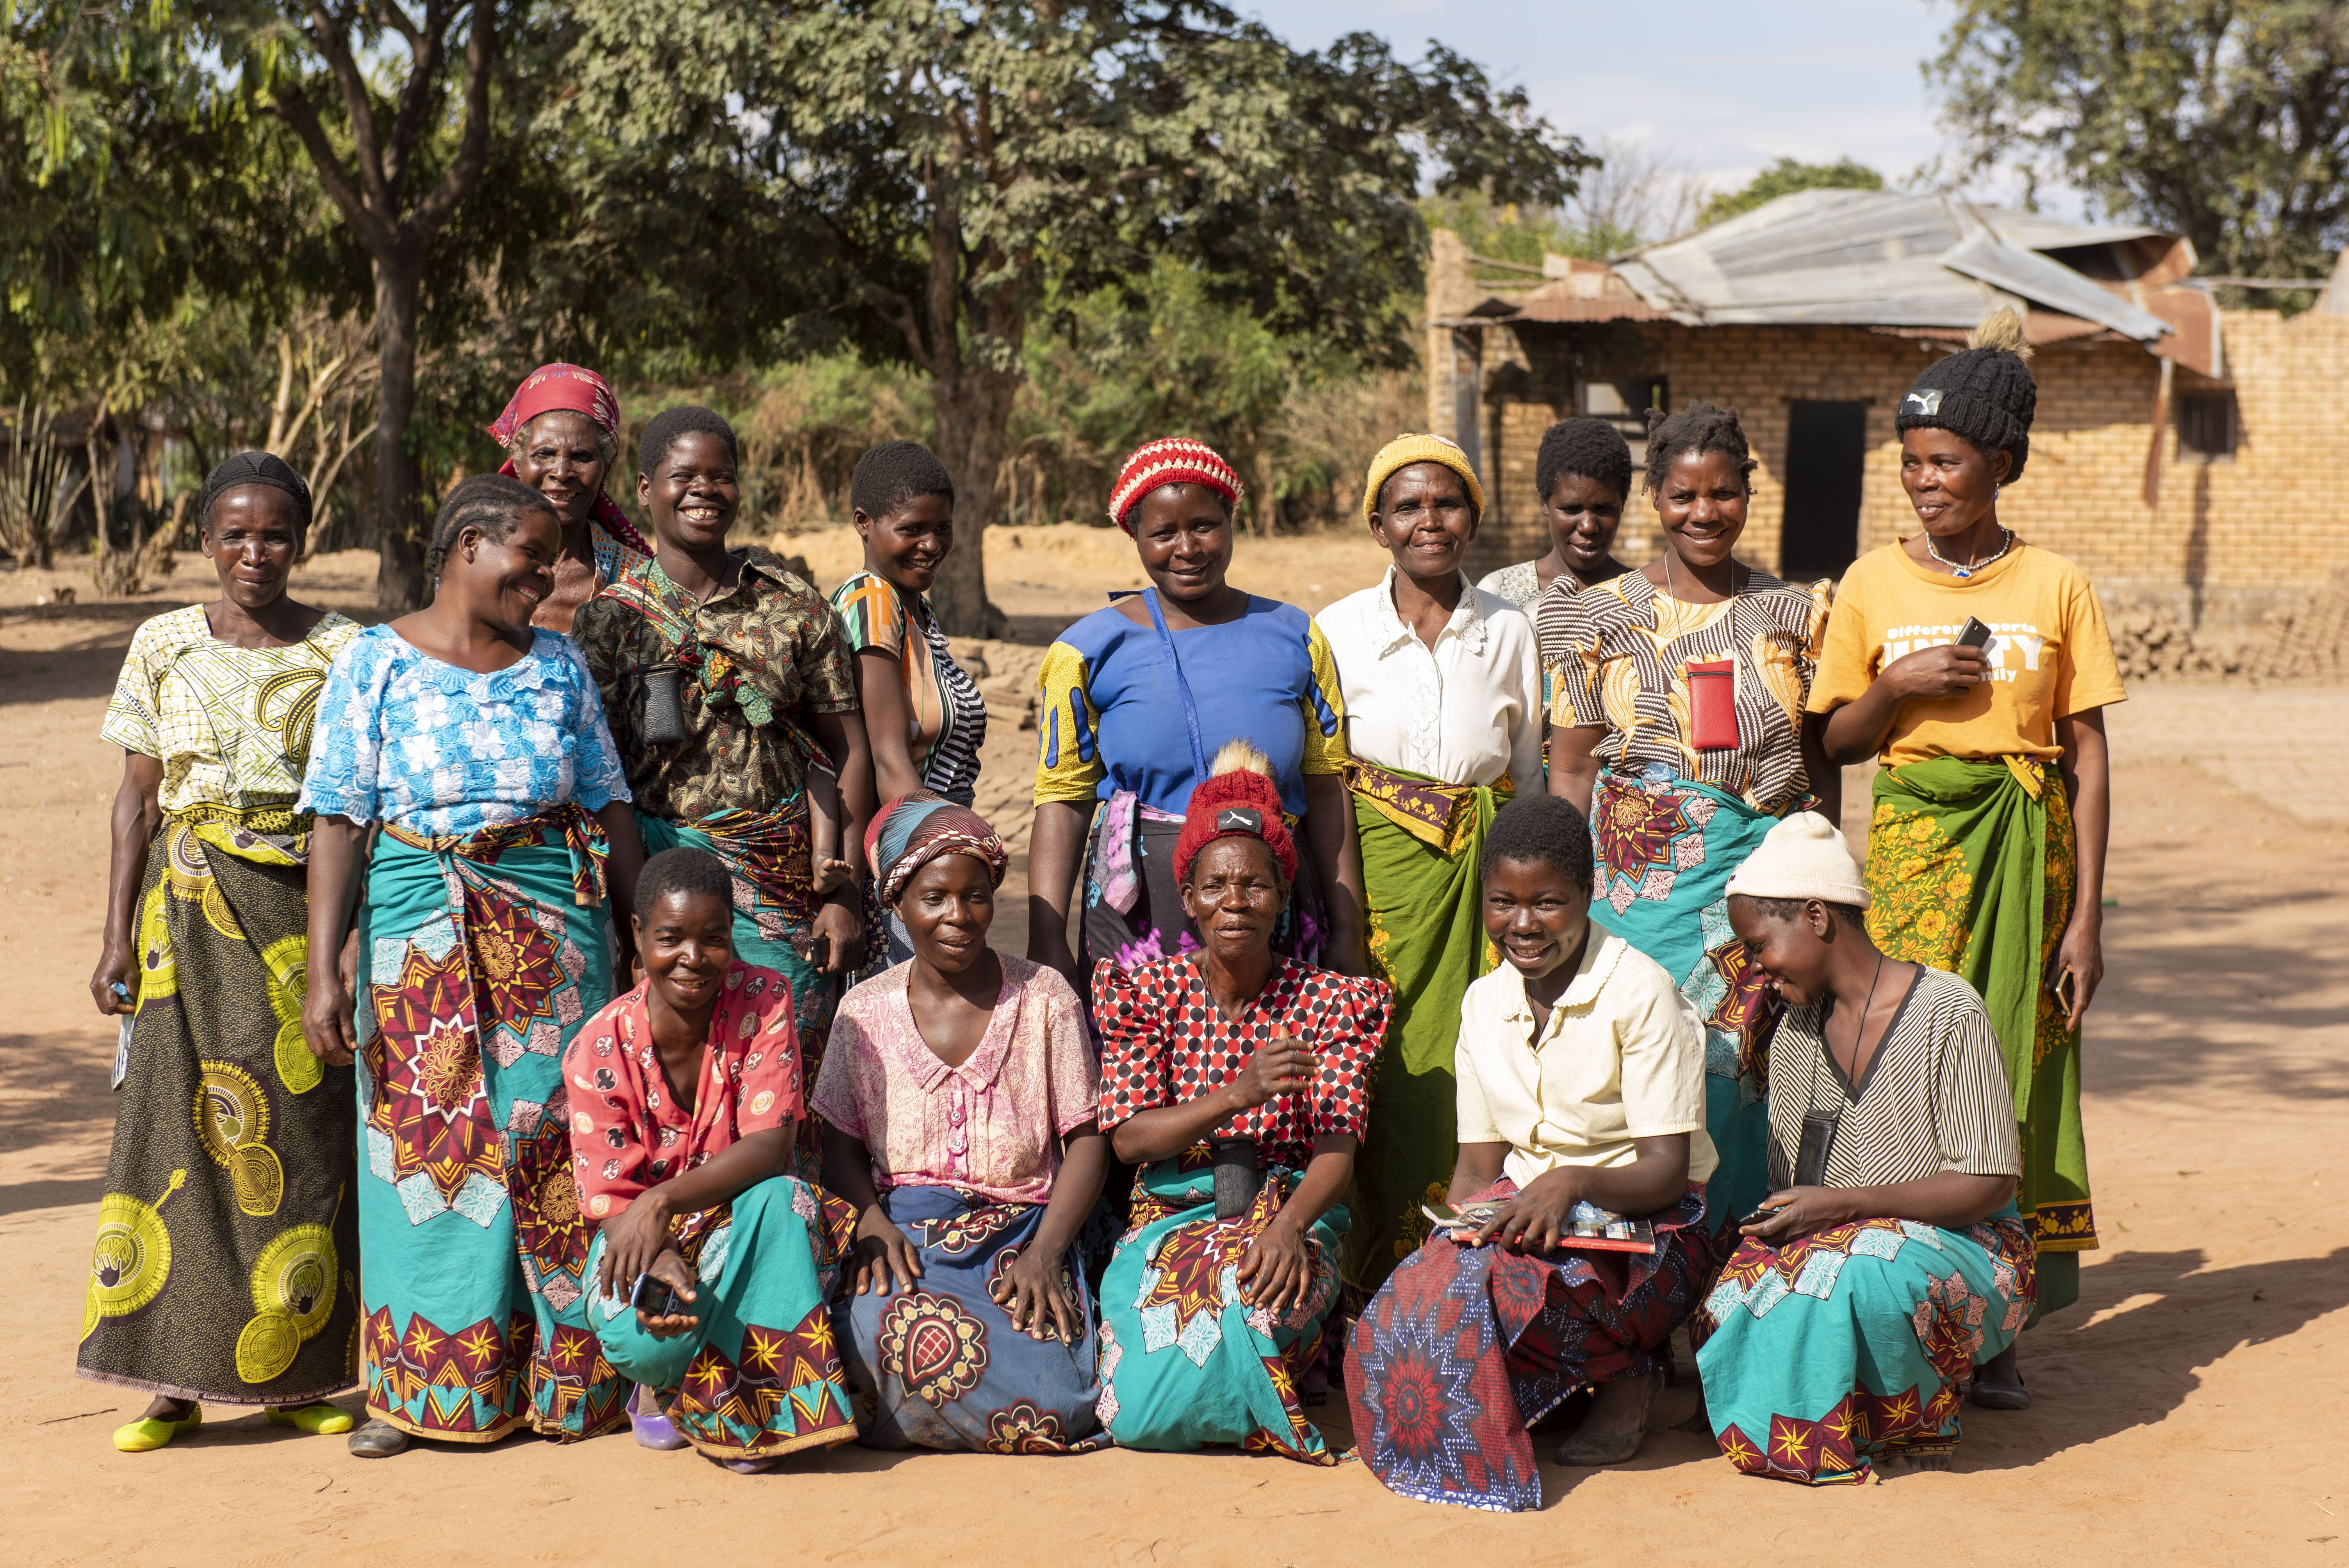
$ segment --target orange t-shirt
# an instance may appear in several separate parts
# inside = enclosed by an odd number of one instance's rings
[[[1992,678],[1957,696],[1905,703],[1887,735],[1879,759],[1891,767],[1942,756],[1980,759],[2023,755],[2051,762],[2062,756],[2054,728],[2058,719],[2121,701],[2125,696],[2102,608],[2084,573],[2064,558],[2018,540],[2007,555],[1963,580],[1920,566],[1899,543],[1878,549],[1855,562],[1838,586],[1809,695],[1808,711],[1823,714],[1861,696],[1886,665],[1920,649],[1955,642],[1968,616],[1980,617],[1994,634],[1984,651]]]

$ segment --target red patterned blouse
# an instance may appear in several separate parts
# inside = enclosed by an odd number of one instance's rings
[[[711,1015],[704,1078],[690,1112],[678,1105],[655,1047],[643,984],[613,1000],[580,1027],[565,1055],[574,1170],[584,1214],[596,1222],[622,1212],[643,1191],[693,1169],[750,1133],[788,1126],[802,1113],[800,1059],[790,985],[774,970],[736,963]]]
[[[1279,956],[1265,988],[1236,1023],[1223,1018],[1194,955],[1164,958],[1129,973],[1106,959],[1097,965],[1092,991],[1102,1054],[1100,1128],[1105,1133],[1143,1111],[1187,1102],[1235,1080],[1259,1045],[1289,1034],[1319,1055],[1319,1068],[1309,1093],[1283,1095],[1214,1128],[1212,1136],[1252,1138],[1265,1163],[1304,1168],[1316,1138],[1335,1133],[1361,1138],[1366,1121],[1369,1080],[1392,1008],[1392,990],[1382,981],[1348,976]]]

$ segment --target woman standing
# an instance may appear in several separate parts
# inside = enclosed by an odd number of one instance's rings
[[[877,892],[907,931],[915,957],[859,985],[843,1000],[814,1100],[827,1125],[824,1186],[855,1212],[854,1289],[841,1295],[841,1336],[867,1445],[1058,1454],[1100,1448],[1097,1319],[1092,1288],[1109,1227],[1092,1222],[1109,1158],[1098,1127],[1098,1073],[1078,997],[1055,970],[989,949],[985,939],[1009,856],[994,830],[968,809],[932,799],[899,799],[877,818],[870,838]]]
[[[2033,1302],[2033,1246],[2013,1201],[2020,1156],[2001,1049],[1979,996],[1956,975],[1889,957],[1870,943],[1862,921],[1871,901],[1837,828],[1824,817],[1799,812],[1777,826],[1730,882],[1733,926],[1788,1008],[1770,1049],[1771,1189],[1692,1323],[1709,1418],[1723,1454],[1746,1473],[1816,1484],[1866,1481],[1876,1465],[1895,1460],[1941,1470],[1960,1435],[1958,1410],[1977,1370],[2012,1345]]]
[[[619,451],[620,407],[604,378],[585,367],[556,363],[541,366],[523,380],[488,432],[508,453],[499,472],[514,477],[540,492],[555,510],[562,531],[561,552],[553,566],[554,588],[533,614],[533,625],[568,634],[578,610],[599,590],[649,554],[650,548],[605,490]]]
[[[1629,445],[1611,422],[1586,417],[1554,423],[1544,434],[1537,452],[1536,477],[1538,500],[1552,539],[1552,549],[1540,558],[1504,567],[1489,574],[1477,585],[1533,615],[1542,596],[1562,577],[1571,593],[1619,576],[1629,569],[1611,553],[1630,490],[1631,467]]]
[[[270,1407],[271,1420],[315,1433],[348,1430],[349,1416],[323,1400],[351,1387],[356,1304],[341,1265],[357,1262],[349,1073],[315,1055],[303,1036],[310,817],[296,809],[320,694],[336,655],[359,633],[354,622],[288,598],[287,582],[312,521],[312,499],[301,477],[275,456],[246,451],[226,460],[207,478],[197,519],[202,548],[219,575],[221,597],[148,620],[133,637],[101,735],[125,751],[124,777],[114,803],[105,945],[90,986],[101,1014],[132,1016],[114,1069],[119,1105],[77,1356],[79,1375],[155,1393],[144,1415],[113,1434],[123,1452],[150,1450],[199,1426],[201,1401]]]
[[[893,800],[926,791],[965,807],[972,801],[987,724],[987,710],[973,680],[955,660],[926,596],[938,567],[954,548],[952,480],[928,449],[911,440],[878,445],[861,457],[851,480],[852,519],[864,545],[864,567],[843,581],[831,597],[853,652],[879,799]]]
[[[2110,801],[2103,707],[2124,698],[2102,609],[2085,576],[2067,560],[2029,544],[1998,521],[1998,497],[2023,470],[2036,396],[2018,318],[2002,310],[1984,321],[1968,347],[1922,373],[1899,409],[1903,483],[1922,528],[1914,537],[1868,553],[1847,573],[1809,704],[1826,717],[1826,755],[1846,766],[1878,757],[1868,860],[1871,934],[1889,955],[1959,974],[1982,995],[2003,1051],[2023,1149],[2019,1205],[2041,1253],[2039,1311],[2057,1310],[2077,1298],[2078,1252],[2096,1246],[2080,1115],[2080,1021],[2101,981],[2101,906]],[[2027,1399],[2006,1357],[1977,1390],[1977,1401],[2017,1408]],[[1992,634],[1985,644],[1961,646],[1970,619]]]
[[[1707,1200],[1715,1223],[1748,1212],[1765,1189],[1764,1048],[1771,1018],[1769,996],[1726,921],[1725,881],[1782,814],[1814,795],[1837,810],[1840,778],[1825,765],[1803,708],[1826,613],[1826,584],[1804,592],[1732,557],[1745,522],[1754,462],[1733,411],[1701,402],[1668,418],[1651,411],[1646,482],[1668,543],[1663,560],[1578,593],[1556,583],[1543,600],[1539,623],[1544,661],[1552,668],[1550,789],[1588,816],[1598,859],[1597,921],[1665,967],[1704,1020],[1707,1042],[1707,1129],[1721,1161]]]
[[[1103,1060],[1100,1120],[1121,1160],[1143,1166],[1131,1220],[1102,1282],[1101,1420],[1120,1447],[1183,1451],[1218,1442],[1327,1466],[1338,1462],[1304,1411],[1298,1391],[1317,1360],[1338,1292],[1337,1255],[1350,1220],[1341,1204],[1364,1127],[1370,1068],[1384,1032],[1392,993],[1382,982],[1339,975],[1274,952],[1271,940],[1299,862],[1262,756],[1240,741],[1218,752],[1215,772],[1193,791],[1171,858],[1173,877],[1202,945],[1130,972],[1103,958],[1092,986]]]
[[[628,908],[643,852],[592,677],[570,642],[530,624],[549,590],[562,540],[554,508],[514,479],[485,475],[463,481],[442,501],[430,557],[436,590],[429,607],[353,637],[327,680],[301,807],[318,813],[310,911],[311,952],[341,952],[363,863],[356,1004],[330,965],[314,972],[301,1021],[314,1053],[338,1064],[359,1058],[362,1362],[369,1419],[350,1439],[354,1454],[377,1458],[403,1450],[411,1435],[482,1444],[525,1425],[563,1439],[593,1435],[618,1418],[625,1386],[603,1357],[585,1315],[584,1267],[592,1231],[574,1179],[562,1052],[573,1035],[611,996],[614,951],[605,886]]]
[[[973,799],[988,716],[977,686],[955,658],[925,595],[940,564],[954,547],[952,480],[930,450],[913,441],[877,445],[860,459],[850,481],[853,520],[864,545],[864,566],[836,588],[831,600],[854,661],[855,677],[879,799],[891,801],[923,793],[968,807]],[[913,955],[901,921],[886,914],[886,964],[901,964]]]
[[[852,665],[830,605],[762,547],[728,545],[740,498],[733,430],[712,410],[687,407],[657,413],[640,436],[638,495],[657,535],[656,552],[596,597],[578,616],[578,645],[596,681],[650,851],[687,843],[717,853],[737,878],[737,954],[788,978],[795,1001],[805,1077],[812,1086],[843,974],[854,969],[865,937],[862,890],[856,879],[819,896],[812,860],[808,774],[815,746],[839,767],[849,834],[859,833],[871,810],[871,773]],[[822,1150],[812,1118],[801,1124],[802,1176],[815,1181]]]
[[[1393,986],[1397,1005],[1380,1062],[1371,1138],[1377,1153],[1358,1170],[1343,1275],[1351,1300],[1365,1300],[1427,1233],[1423,1205],[1442,1200],[1454,1164],[1457,1093],[1453,1063],[1464,992],[1487,965],[1478,870],[1485,834],[1498,804],[1539,779],[1545,725],[1537,643],[1531,621],[1499,598],[1470,586],[1459,564],[1477,530],[1484,493],[1463,450],[1439,436],[1402,436],[1371,460],[1363,495],[1366,523],[1394,562],[1380,583],[1334,603],[1316,617],[1338,665],[1348,719],[1349,773],[1362,867],[1369,970]]]
[[[1361,965],[1361,873],[1345,783],[1344,701],[1325,639],[1301,610],[1246,593],[1227,583],[1239,480],[1226,462],[1201,442],[1167,438],[1143,446],[1128,458],[1111,496],[1111,518],[1134,540],[1152,588],[1123,595],[1070,627],[1047,653],[1040,673],[1042,740],[1030,853],[1030,956],[1061,970],[1075,985],[1102,959],[1128,971],[1200,944],[1170,871],[1185,803],[1208,773],[1208,758],[1231,739],[1246,738],[1267,753],[1284,817],[1301,830],[1300,872],[1274,940],[1279,951],[1350,974]],[[1067,944],[1069,902],[1081,868],[1085,872],[1082,970]]]

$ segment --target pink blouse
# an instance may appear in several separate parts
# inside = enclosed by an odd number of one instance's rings
[[[907,990],[914,965],[904,963],[851,989],[841,1002],[811,1099],[812,1110],[832,1126],[860,1140],[874,1158],[876,1186],[925,1185],[957,1187],[1001,1202],[1040,1203],[1049,1201],[1061,1160],[1060,1137],[1097,1116],[1098,1071],[1074,991],[1057,972],[1022,958],[999,954],[1003,983],[984,1037],[960,1068],[949,1068],[930,1050],[915,1023]]]
[[[571,1140],[582,1212],[594,1222],[620,1213],[647,1189],[683,1174],[750,1133],[785,1126],[801,1116],[800,1067],[792,990],[783,976],[773,970],[736,963],[710,1016],[702,1078],[690,1112],[677,1104],[655,1046],[643,984],[616,997],[582,1026],[567,1049],[564,1065],[573,1115]]]

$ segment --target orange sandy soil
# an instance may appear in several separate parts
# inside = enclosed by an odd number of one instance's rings
[[[2294,762],[2315,782],[2344,776],[2349,691],[2140,686],[2112,718],[2117,759],[2107,984],[2086,1031],[2087,1126],[2105,1249],[2087,1255],[2081,1303],[2024,1339],[2034,1410],[1969,1413],[1954,1470],[1818,1491],[1738,1476],[1702,1437],[1670,1429],[1690,1411],[1691,1388],[1667,1389],[1641,1456],[1610,1471],[1547,1470],[1545,1511],[1509,1518],[1402,1501],[1355,1464],[1318,1470],[1275,1459],[1108,1452],[1068,1460],[834,1450],[764,1478],[736,1478],[688,1453],[651,1454],[620,1436],[566,1449],[522,1438],[482,1450],[419,1447],[388,1463],[353,1460],[338,1438],[303,1439],[220,1406],[200,1437],[150,1455],[119,1456],[106,1439],[143,1400],[72,1375],[75,1334],[114,1110],[106,1083],[114,1031],[88,1000],[105,872],[107,809],[120,761],[96,736],[122,648],[139,619],[209,593],[206,563],[191,556],[162,589],[129,604],[32,606],[65,573],[0,580],[0,953],[17,981],[0,1025],[0,1219],[11,1285],[0,1321],[0,1439],[12,1562],[290,1563],[745,1561],[1329,1563],[1374,1562],[1803,1562],[1891,1557],[1947,1563],[2328,1563],[2349,1559],[2349,1481],[2338,1435],[2349,1375],[2349,827],[2298,820],[2225,782],[2281,734],[2303,738]],[[1031,641],[1135,578],[1114,534],[1044,529],[990,539],[989,573]],[[1383,561],[1352,538],[1242,544],[1240,578],[1311,606],[1374,580]],[[305,568],[305,594],[357,610],[368,600],[372,560],[343,555]],[[993,796],[1014,799],[1035,738],[1000,723],[988,750]],[[788,541],[829,584],[853,557],[836,535]],[[1350,1445],[1342,1400],[1319,1412],[1334,1447]]]

